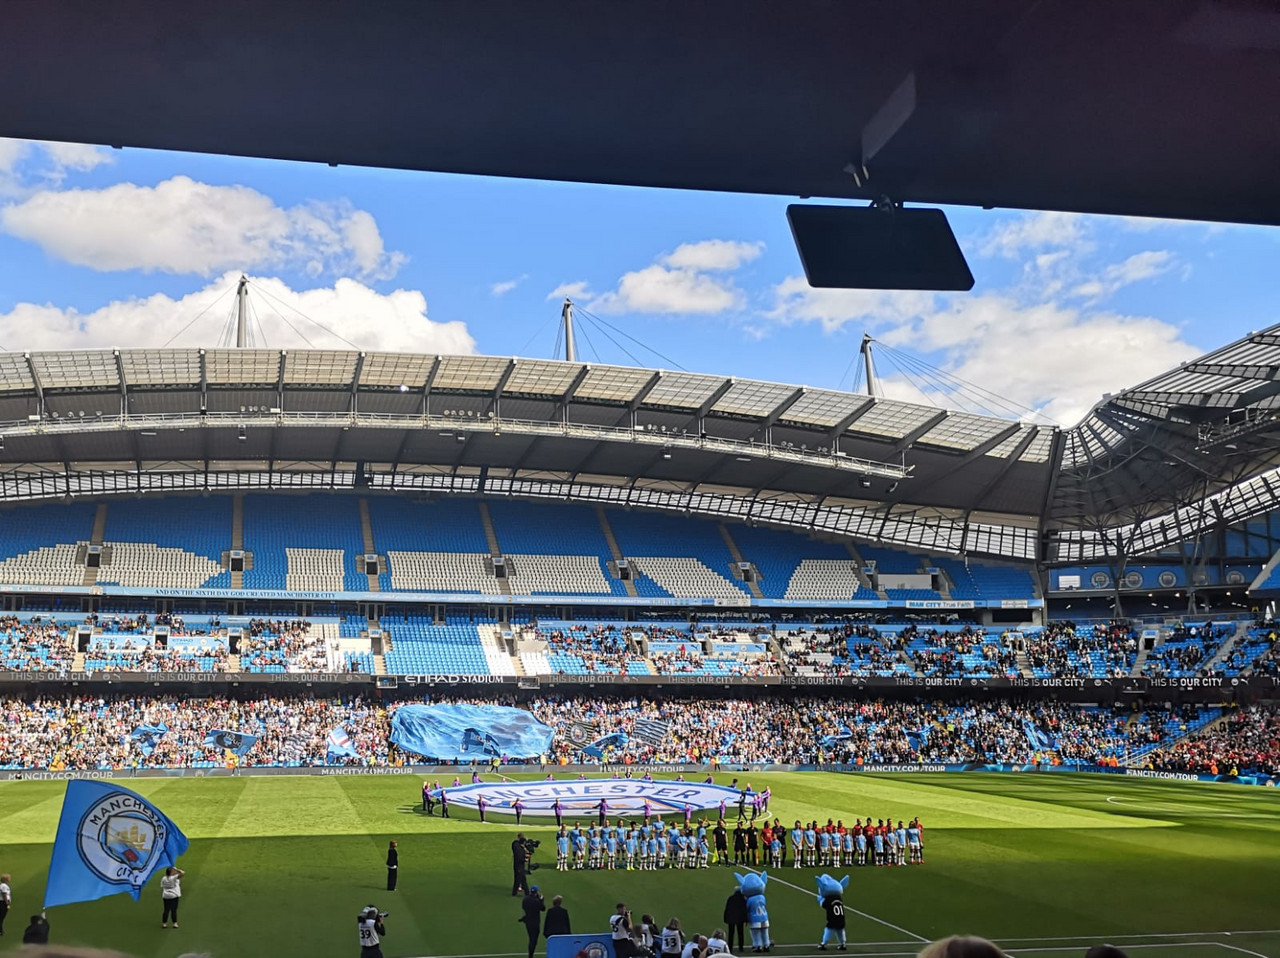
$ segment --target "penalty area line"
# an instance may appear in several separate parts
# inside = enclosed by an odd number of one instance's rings
[[[906,935],[918,942],[927,943],[933,939],[922,936],[907,929],[865,912],[851,907],[846,901],[845,910],[861,916],[867,919]],[[769,881],[775,881],[816,899],[818,895],[774,875],[769,877]],[[758,874],[768,874],[765,872],[744,866],[745,870]]]

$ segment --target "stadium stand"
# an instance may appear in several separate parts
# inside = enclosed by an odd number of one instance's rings
[[[251,495],[244,498],[244,547],[252,556],[252,567],[244,572],[245,588],[299,591],[367,590],[369,579],[357,570],[355,557],[364,553],[358,502],[355,497],[318,495],[301,496],[278,495]]]
[[[647,514],[610,510],[606,514],[623,555],[634,563],[641,575],[637,577],[636,586],[640,595],[709,598],[738,601],[746,598],[749,592],[730,578],[734,560],[714,523],[661,514]]]
[[[167,498],[151,500],[123,499],[108,503],[102,565],[97,578],[98,583],[141,588],[225,588],[230,586],[230,573],[222,566],[222,553],[230,547],[231,517],[230,498],[213,497],[209,499]]]
[[[374,541],[379,552],[387,556],[390,571],[379,578],[383,588],[390,590],[433,591],[501,595],[501,587],[486,566],[489,550],[476,502],[465,500],[445,503],[417,502],[395,498],[379,497],[368,500],[370,524]]]
[[[1280,771],[1280,728],[1275,707],[1255,707],[1223,719],[1218,710],[1183,710],[1136,716],[1123,710],[1049,702],[1029,704],[1003,700],[938,703],[798,699],[778,702],[742,697],[708,699],[665,696],[658,698],[607,699],[582,696],[522,698],[520,704],[558,731],[571,723],[588,722],[606,733],[631,731],[639,718],[669,723],[668,736],[658,743],[636,737],[606,755],[608,760],[711,763],[848,763],[989,762],[1058,765],[1115,765],[1139,761],[1143,767],[1239,770]],[[203,744],[208,729],[244,730],[260,738],[241,762],[246,765],[300,766],[326,763],[387,766],[400,760],[388,743],[389,717],[399,705],[317,696],[263,696],[241,700],[221,698],[193,701],[177,697],[48,694],[0,700],[5,723],[0,735],[0,768],[53,770],[146,767],[220,767],[227,755]],[[335,726],[348,730],[358,754],[351,759],[329,759],[324,739]],[[142,724],[170,728],[147,755],[129,733]],[[549,761],[581,761],[583,756],[558,734]],[[466,698],[476,704],[512,704],[510,700]]]
[[[733,525],[730,530],[744,559],[754,564],[760,574],[759,586],[766,597],[779,599],[823,601],[852,599],[861,588],[855,562],[847,549],[838,544],[806,539],[796,535],[766,528],[741,525]]]
[[[84,566],[76,562],[78,545],[89,542],[93,529],[95,509],[88,503],[70,503],[17,508],[3,512],[0,528],[0,582],[18,585],[79,585],[84,577]]]
[[[510,585],[512,592],[519,595],[560,594],[607,595],[622,596],[628,594],[622,582],[612,577],[608,569],[609,546],[594,511],[584,506],[493,501],[487,505],[501,551],[511,561]]]
[[[455,621],[437,624],[428,616],[404,615],[381,619],[382,628],[391,636],[392,647],[385,657],[388,672],[396,674],[438,674],[483,675],[491,674],[488,659],[477,625],[471,622]]]

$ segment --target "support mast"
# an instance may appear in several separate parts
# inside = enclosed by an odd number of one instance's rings
[[[566,360],[571,363],[576,361],[576,354],[573,324],[573,302],[566,297],[562,309],[562,319],[565,343]]]
[[[237,291],[237,311],[236,348],[244,348],[246,344],[247,316],[247,277],[241,275]]]
[[[875,372],[871,346],[874,341],[870,334],[864,333],[861,342],[860,350],[864,363],[868,396],[876,397],[880,396],[881,392]]]

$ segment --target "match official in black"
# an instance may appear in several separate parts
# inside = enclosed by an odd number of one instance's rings
[[[563,897],[558,895],[553,898],[552,907],[547,910],[544,922],[543,935],[548,939],[554,935],[566,935],[571,934],[571,924],[568,911],[563,906]]]
[[[533,958],[540,937],[542,921],[542,912],[547,910],[539,889],[536,885],[531,887],[523,899],[522,904],[523,914],[518,920],[525,924],[528,936],[528,958]]]
[[[386,862],[387,872],[387,890],[392,891],[396,890],[398,875],[398,855],[397,842],[393,840],[389,842]]]
[[[524,835],[521,831],[511,845],[513,860],[513,877],[512,896],[519,896],[525,891],[526,881],[528,858],[528,849]]]

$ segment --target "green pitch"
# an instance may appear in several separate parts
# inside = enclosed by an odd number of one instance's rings
[[[915,954],[922,942],[956,931],[997,938],[1018,958],[1083,955],[1085,945],[1106,940],[1125,946],[1134,958],[1280,958],[1280,877],[1280,794],[1269,789],[1127,780],[1118,777],[971,774],[861,775],[751,774],[753,786],[772,785],[777,815],[788,824],[797,818],[920,817],[927,831],[924,867],[849,869],[850,952],[886,956]],[[216,958],[256,955],[306,958],[358,954],[354,916],[368,902],[389,911],[387,956],[524,956],[525,940],[517,899],[510,897],[510,826],[425,817],[415,800],[421,782],[411,777],[300,777],[145,780],[127,783],[157,803],[193,840],[181,864],[186,871],[180,930],[161,930],[159,882],[153,881],[137,905],[124,896],[52,910],[53,941],[113,947],[146,958],[205,951]],[[534,880],[549,898],[562,893],[576,932],[601,930],[619,899],[663,922],[676,914],[687,931],[708,932],[717,925],[734,882],[729,868],[676,872],[555,872],[552,828],[534,826],[525,832],[544,839]],[[39,908],[64,785],[58,781],[0,784],[0,872],[11,872],[15,904],[1,942],[15,948],[28,915]],[[775,955],[797,958],[813,955],[824,917],[814,898],[813,872],[786,867],[768,887]],[[384,854],[389,838],[400,842],[400,890],[385,892]]]

